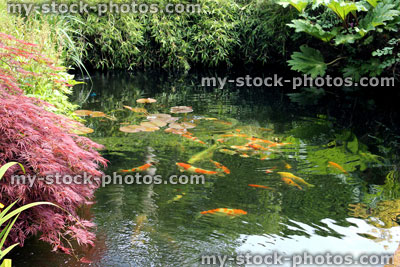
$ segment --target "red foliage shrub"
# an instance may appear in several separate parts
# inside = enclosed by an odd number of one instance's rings
[[[76,213],[77,208],[93,197],[94,192],[99,184],[95,178],[102,175],[99,164],[106,165],[106,160],[96,151],[102,147],[85,137],[70,133],[71,129],[82,124],[66,117],[49,112],[44,108],[49,104],[34,98],[25,96],[19,86],[22,77],[33,74],[28,72],[20,71],[22,66],[31,60],[47,66],[53,71],[58,69],[49,61],[40,56],[33,45],[0,33],[0,46],[1,50],[0,67],[0,165],[13,161],[24,164],[27,174],[34,175],[38,178],[58,174],[71,176],[87,174],[93,176],[91,184],[47,184],[45,180],[36,180],[31,188],[28,184],[11,184],[11,176],[15,174],[23,174],[19,168],[15,166],[6,173],[0,184],[0,202],[6,205],[18,200],[18,205],[22,205],[37,201],[48,201],[58,205],[67,211],[53,207],[42,205],[28,210],[22,213],[9,236],[9,242],[14,243],[19,241],[22,245],[28,236],[41,233],[41,239],[51,244],[55,248],[67,253],[71,251],[64,246],[71,240],[75,240],[80,244],[93,244],[94,234],[87,229],[94,225],[88,221],[79,219]],[[14,46],[5,43],[12,40]]]

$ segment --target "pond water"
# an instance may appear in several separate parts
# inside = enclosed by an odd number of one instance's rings
[[[218,175],[205,175],[205,184],[111,184],[97,190],[94,204],[79,211],[84,218],[92,218],[97,225],[96,247],[77,252],[91,261],[91,266],[200,266],[202,255],[226,255],[233,257],[248,252],[261,255],[277,252],[285,256],[306,251],[310,254],[330,252],[356,256],[362,254],[393,254],[398,245],[400,229],[390,216],[378,209],[367,208],[358,203],[377,201],[378,186],[371,186],[364,180],[378,180],[370,175],[381,175],[379,171],[372,171],[380,166],[381,160],[373,155],[351,130],[340,128],[334,119],[311,111],[301,111],[288,101],[281,89],[243,88],[227,87],[223,90],[201,87],[197,77],[173,78],[157,74],[100,73],[92,76],[93,84],[76,86],[73,98],[83,109],[101,111],[107,114],[109,118],[87,118],[86,125],[95,131],[87,136],[106,147],[102,154],[110,161],[106,174],[137,167],[149,162],[155,163],[141,174],[159,174],[165,179],[171,175],[191,174],[179,171],[177,162],[187,163],[194,155],[211,147],[211,152],[192,163],[195,167],[218,172]],[[195,128],[188,130],[204,144],[180,135],[165,132],[166,126],[155,132],[124,133],[118,129],[127,124],[134,125],[146,120],[146,115],[126,109],[122,106],[146,108],[149,114],[170,112],[170,108],[176,106],[191,106],[194,112],[186,114],[171,114],[183,121],[196,124]],[[49,246],[33,238],[12,254],[14,266],[88,266],[66,255],[50,252]],[[202,214],[200,212],[218,208],[241,209],[246,215]],[[307,181],[311,187],[292,179],[297,185],[286,184],[282,179],[283,173],[290,173]],[[152,97],[158,101],[152,104],[137,104],[136,99]],[[210,159],[222,164],[230,170],[230,175],[219,171]],[[270,141],[252,143],[262,147],[247,149],[252,137]],[[383,203],[391,208],[398,202]],[[268,186],[269,188],[253,187],[248,184]],[[232,261],[225,266],[236,266]],[[369,266],[384,266],[377,263]]]

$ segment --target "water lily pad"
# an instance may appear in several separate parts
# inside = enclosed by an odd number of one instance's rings
[[[169,114],[149,114],[147,117],[148,120],[159,119],[170,119],[172,116]]]
[[[132,111],[136,113],[147,113],[147,110],[144,108],[137,107],[123,106],[123,107]]]
[[[170,112],[173,113],[188,113],[193,112],[193,111],[192,107],[186,106],[174,106],[176,107],[171,107]]]
[[[137,103],[154,103],[158,100],[150,98],[149,98],[144,98],[136,100]]]
[[[91,111],[93,112],[89,115],[92,117],[105,117],[108,116],[104,113],[99,111]]]
[[[88,110],[76,110],[72,113],[75,115],[80,116],[88,116],[92,114],[92,111]]]
[[[156,119],[149,121],[156,126],[159,127],[163,127],[167,125],[167,122],[164,121],[159,119]]]
[[[172,123],[168,125],[170,126],[168,127],[179,130],[183,130],[186,129],[184,126],[179,123]]]
[[[186,134],[188,133],[186,131],[181,129],[168,128],[164,130],[166,131],[164,132],[175,134],[181,135]]]
[[[140,126],[149,127],[159,127],[157,125],[149,121],[150,122],[142,122],[141,121]]]
[[[71,128],[69,132],[72,133],[76,134],[81,135],[92,133],[95,131],[92,128],[86,127],[82,125],[78,125],[73,128]]]
[[[191,129],[196,127],[197,125],[193,123],[187,122],[182,122],[181,125],[186,129]]]
[[[119,130],[126,133],[135,133],[139,132],[144,131],[144,127],[137,125],[130,125],[121,127],[120,128]]]

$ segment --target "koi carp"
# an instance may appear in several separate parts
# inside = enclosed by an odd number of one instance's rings
[[[291,186],[294,186],[301,190],[303,190],[301,186],[300,186],[295,182],[291,179],[286,177],[282,177],[282,180],[287,184]]]
[[[152,163],[148,163],[146,164],[145,164],[141,166],[134,168],[125,170],[121,170],[121,172],[127,173],[128,172],[133,172],[144,171],[151,167],[152,166],[154,165]]]
[[[220,208],[216,208],[218,209],[214,209],[200,212],[200,214],[204,215],[207,214],[221,214],[225,215],[232,216],[246,215],[248,213],[245,211],[240,209],[236,209]]]
[[[182,171],[186,171],[194,173],[206,174],[208,175],[217,174],[217,172],[215,171],[211,171],[195,167],[189,164],[183,163],[176,163],[176,164],[180,169]]]
[[[272,190],[272,188],[267,186],[260,185],[254,184],[248,184],[248,186],[257,188],[270,189]]]
[[[334,162],[330,161],[328,162],[328,166],[333,167],[341,171],[346,174],[348,174],[348,172],[340,165]]]
[[[211,160],[210,160],[217,168],[222,170],[224,173],[229,174],[231,173],[229,169],[225,166],[218,162]]]
[[[282,180],[283,178],[287,178],[291,179],[308,186],[310,187],[314,187],[314,185],[308,183],[303,179],[288,172],[276,172],[281,176]]]

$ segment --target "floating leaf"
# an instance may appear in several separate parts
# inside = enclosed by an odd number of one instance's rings
[[[125,108],[137,113],[147,113],[147,110],[144,108],[134,107],[126,106],[122,106]]]
[[[89,116],[92,112],[93,111],[87,110],[75,110],[73,113],[74,115],[79,116]]]
[[[195,128],[197,125],[193,123],[187,122],[182,122],[181,124],[184,128],[188,129]]]
[[[126,133],[135,133],[139,132],[144,131],[144,127],[137,125],[128,125],[130,126],[126,126],[120,127],[120,129],[119,130]]]
[[[167,122],[164,121],[159,119],[153,119],[155,120],[151,120],[150,123],[154,125],[153,126],[159,127],[163,127],[167,125]]]
[[[154,103],[158,100],[150,98],[149,98],[144,98],[136,100],[137,103]]]
[[[78,125],[73,128],[71,128],[69,132],[72,133],[76,134],[81,135],[92,133],[95,131],[91,128],[86,127],[82,125]]]
[[[170,112],[173,113],[188,113],[193,112],[193,111],[192,107],[184,106],[174,106],[176,107],[171,107]]]

